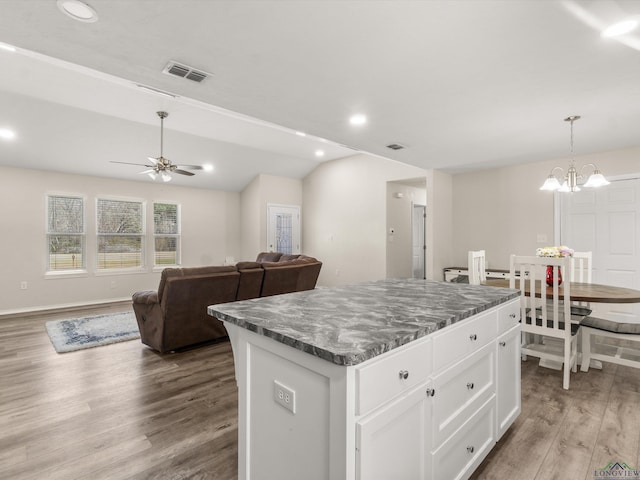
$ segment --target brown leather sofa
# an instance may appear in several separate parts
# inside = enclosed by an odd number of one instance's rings
[[[163,270],[158,290],[137,292],[132,297],[134,310],[140,331],[142,343],[162,353],[220,339],[227,338],[227,333],[222,322],[208,315],[206,308],[210,305],[311,289],[315,287],[322,263],[314,258],[303,255],[284,255],[272,252],[264,252],[259,254],[256,262],[240,262],[234,266],[218,266],[183,268],[167,268]]]

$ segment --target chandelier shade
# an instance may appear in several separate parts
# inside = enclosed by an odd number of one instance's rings
[[[565,170],[558,166],[553,168],[543,184],[539,190],[565,192],[577,192],[581,190],[578,182],[586,177],[587,179],[582,186],[586,188],[593,188],[607,185],[610,183],[604,176],[594,163],[588,163],[583,165],[579,173],[575,166],[575,160],[573,154],[573,123],[582,117],[575,115],[564,118],[564,121],[570,122],[571,128],[570,147],[571,159],[565,175]],[[587,168],[592,168],[592,172],[587,178],[584,172]]]

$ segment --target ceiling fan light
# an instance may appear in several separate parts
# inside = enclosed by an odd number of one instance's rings
[[[588,178],[587,182],[583,186],[587,188],[595,188],[603,186],[610,184],[610,183],[604,176],[600,171],[597,170]]]
[[[553,175],[549,175],[542,186],[541,185],[540,190],[553,191],[561,189],[561,185],[557,178]]]
[[[147,173],[152,180],[155,180],[157,177],[157,173],[154,171],[149,171],[151,172],[147,172]]]
[[[164,182],[168,182],[171,181],[172,177],[166,172],[162,171],[164,172],[161,172],[161,177]]]

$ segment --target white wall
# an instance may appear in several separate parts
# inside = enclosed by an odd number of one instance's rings
[[[170,201],[180,204],[182,233],[181,244],[182,266],[223,265],[226,256],[240,256],[239,193],[179,187],[160,183],[127,181],[33,170],[0,167],[2,186],[0,190],[0,203],[3,207],[1,221],[4,235],[0,236],[0,251],[4,254],[0,272],[0,314],[58,306],[88,304],[131,297],[133,292],[158,288],[159,272],[152,272],[152,250],[147,247],[147,266],[142,273],[120,274],[96,274],[93,261],[96,242],[95,227],[95,209],[96,197],[102,195],[142,199],[147,202],[147,246],[152,240],[152,202],[157,201]],[[46,197],[48,193],[80,194],[86,197],[88,273],[80,277],[45,277],[46,241]],[[20,282],[27,282],[28,289],[20,290]]]
[[[554,160],[454,175],[453,180],[453,255],[450,266],[466,266],[468,250],[486,249],[489,268],[509,269],[509,254],[534,254],[537,247],[554,244],[554,193],[538,190],[553,167],[560,166],[566,171],[569,161],[568,157]],[[574,157],[578,168],[587,163],[595,163],[607,177],[640,172],[640,148],[634,148]],[[546,235],[547,241],[537,242],[538,235]]]
[[[453,179],[451,175],[435,170],[429,170],[427,176],[427,226],[426,243],[427,247],[426,262],[426,278],[437,280],[443,280],[443,268],[451,265],[453,254],[453,244],[452,240],[453,232]]]
[[[293,205],[302,206],[302,180],[276,176],[260,174],[241,192],[241,220],[242,226],[241,230],[242,246],[242,260],[254,260],[259,252],[267,251],[267,204]],[[302,252],[304,253],[304,237],[301,241]],[[301,208],[301,216],[305,215]]]
[[[317,258],[324,263],[317,284],[327,286],[382,279],[386,277],[386,215],[387,181],[425,176],[426,170],[368,155],[360,154],[346,158],[323,163],[303,180],[303,232],[304,252]]]

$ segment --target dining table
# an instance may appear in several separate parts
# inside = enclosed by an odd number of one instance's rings
[[[640,290],[632,289],[624,287],[591,283],[570,282],[570,297],[572,302],[607,303],[640,303]],[[509,288],[510,279],[488,279],[482,285],[497,287]],[[563,364],[549,359],[540,359],[539,366],[560,370]],[[602,364],[599,360],[591,359],[589,368],[602,369]],[[536,284],[536,297],[540,298],[543,281]],[[553,287],[547,286],[545,281],[546,294],[549,296],[553,295]],[[558,286],[559,295],[563,296],[565,281]],[[525,290],[525,295],[531,295],[528,281]]]
[[[631,289],[623,287],[608,285],[590,283],[570,282],[570,297],[573,302],[614,303],[640,303],[640,290]],[[509,279],[490,279],[483,283],[483,285],[498,287],[509,288]],[[563,296],[565,281],[559,285],[559,295]],[[546,285],[547,295],[552,295],[553,288]],[[541,290],[536,287],[536,297],[540,297]],[[530,294],[529,289],[527,288],[524,294]]]

